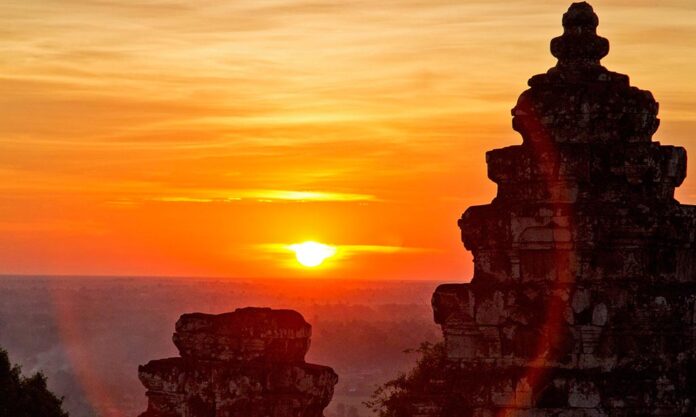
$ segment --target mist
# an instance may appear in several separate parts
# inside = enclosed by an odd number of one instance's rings
[[[333,400],[325,412],[327,417],[353,417],[371,415],[361,403],[369,398],[378,383],[388,380],[412,367],[416,357],[403,351],[419,346],[423,342],[440,340],[440,331],[433,322],[430,298],[437,283],[422,281],[227,279],[124,277],[46,277],[6,276],[0,279],[0,346],[9,352],[11,361],[21,364],[25,373],[41,371],[47,376],[49,388],[58,395],[65,397],[64,407],[72,417],[116,417],[135,416],[146,409],[145,389],[137,379],[137,366],[154,359],[178,355],[171,340],[175,322],[181,314],[189,312],[223,313],[247,305],[298,310],[313,327],[312,345],[306,361],[333,367],[340,377]]]

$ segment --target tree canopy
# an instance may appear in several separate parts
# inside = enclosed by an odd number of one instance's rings
[[[62,411],[62,398],[57,397],[47,389],[45,376],[40,372],[28,377],[23,376],[19,365],[11,365],[7,352],[0,348],[0,417],[68,417],[68,413]]]
[[[425,342],[416,350],[420,355],[417,364],[410,372],[403,374],[377,388],[373,395],[372,400],[364,403],[381,417],[408,417],[416,413],[419,406],[428,406],[433,399],[441,397],[447,380],[450,375],[443,344],[439,343],[434,344]]]

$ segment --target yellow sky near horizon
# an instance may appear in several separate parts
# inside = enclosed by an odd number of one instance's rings
[[[7,0],[0,12],[0,269],[0,273],[119,274],[249,276],[314,276],[465,280],[471,275],[470,255],[460,245],[456,220],[466,207],[491,201],[496,189],[486,178],[484,151],[521,142],[511,127],[509,111],[531,76],[545,71],[556,63],[548,51],[549,40],[561,33],[560,20],[570,1],[302,1],[298,0],[168,1]],[[696,13],[694,1],[591,1],[600,18],[599,33],[610,40],[612,50],[602,63],[612,70],[629,74],[633,85],[652,91],[660,105],[661,127],[654,139],[696,151]],[[263,248],[310,239],[347,247],[376,248],[356,252],[317,271],[288,268],[283,255]],[[689,177],[678,193],[681,202],[696,202],[695,165],[690,164]]]

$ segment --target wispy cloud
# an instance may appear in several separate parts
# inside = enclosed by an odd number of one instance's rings
[[[260,190],[218,190],[212,193],[204,191],[197,192],[197,196],[163,196],[150,198],[149,200],[165,202],[203,203],[226,202],[247,200],[266,201],[286,201],[309,202],[344,202],[379,201],[374,195],[333,192],[311,191],[275,190]],[[205,197],[206,193],[210,196]]]
[[[332,251],[324,265],[325,269],[345,268],[358,261],[363,262],[367,259],[377,257],[382,260],[398,258],[408,254],[433,254],[439,250],[431,248],[373,244],[332,244],[328,242],[322,242],[322,245],[327,245]],[[251,245],[244,253],[247,258],[263,260],[288,269],[298,269],[296,258],[296,248],[299,242],[294,243],[275,243]]]
[[[338,244],[324,243],[336,249],[336,257],[339,258],[358,256],[362,254],[383,254],[388,255],[392,254],[413,253],[422,253],[437,252],[437,249],[432,248],[371,244]],[[294,252],[292,248],[296,243],[269,243],[252,245],[251,248],[262,253],[271,254],[288,254]]]
[[[244,257],[229,252],[212,261],[217,249],[319,234],[338,242],[360,242],[364,245],[338,245],[345,258],[378,258],[392,263],[390,269],[416,270],[418,265],[399,262],[425,249],[379,243],[416,242],[427,247],[461,251],[454,221],[468,205],[485,203],[495,196],[494,185],[486,178],[485,151],[522,141],[510,128],[510,110],[531,75],[545,71],[556,62],[549,52],[549,40],[561,33],[561,16],[570,3],[541,0],[386,0],[382,1],[288,0],[140,0],[3,0],[0,25],[0,218],[40,231],[49,224],[56,236],[42,240],[58,250],[57,263],[67,262],[63,249],[75,252],[74,265],[85,261],[82,253],[60,240],[61,226],[98,229],[95,224],[82,222],[93,218],[111,238],[96,243],[123,248],[92,257],[97,265],[154,257],[182,260],[181,265],[217,264],[216,273],[258,273],[259,263],[240,271]],[[676,145],[696,146],[692,133],[696,114],[696,44],[692,42],[696,12],[694,0],[597,0],[594,5],[600,17],[599,32],[611,40],[611,53],[602,61],[610,69],[630,74],[633,85],[653,91],[660,104],[662,125],[656,139]],[[0,235],[0,267],[23,253],[39,266],[42,251],[26,249],[13,231]],[[696,164],[691,164],[681,194],[693,202]],[[437,268],[452,272],[460,260],[439,259]],[[366,273],[381,277],[384,270],[365,264]]]

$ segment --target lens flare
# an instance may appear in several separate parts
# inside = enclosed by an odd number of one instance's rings
[[[294,252],[297,260],[303,266],[312,268],[320,265],[328,258],[332,256],[336,253],[336,248],[331,246],[316,242],[311,241],[307,241],[302,243],[290,245],[288,248]]]

